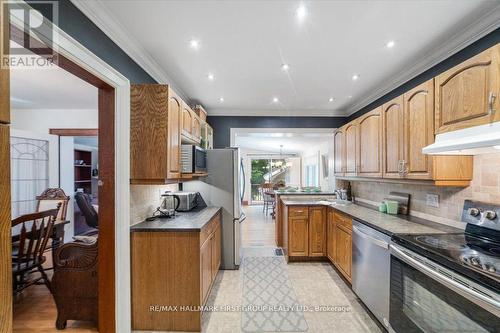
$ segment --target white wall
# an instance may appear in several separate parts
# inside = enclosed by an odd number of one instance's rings
[[[11,112],[11,128],[18,129],[47,134],[50,128],[98,128],[98,109],[76,109],[72,110],[58,109],[13,109]]]
[[[314,164],[318,164],[319,180],[319,185],[322,190],[332,190],[334,186],[331,158],[332,154],[332,148],[333,144],[328,140],[323,143],[308,150],[302,153],[302,182],[304,187],[306,174],[305,170],[307,165]],[[329,162],[328,169],[329,170],[328,177],[325,174],[322,163],[321,155],[326,155]]]

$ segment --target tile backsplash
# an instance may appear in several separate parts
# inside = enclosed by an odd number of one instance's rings
[[[131,185],[130,188],[131,195],[130,196],[130,224],[132,225],[141,222],[152,214],[160,204],[160,193],[167,191],[178,191],[178,184],[170,184],[168,185]]]
[[[440,221],[438,218],[444,218],[450,221],[460,221],[462,209],[465,199],[468,199],[500,204],[500,153],[494,153],[474,156],[474,170],[473,179],[470,186],[465,188],[449,187],[439,187],[427,185],[399,184],[377,182],[355,181],[351,182],[352,190],[353,194],[358,198],[376,202],[380,202],[392,191],[402,192],[411,194],[410,209],[413,215]],[[426,206],[426,193],[439,195],[439,208]]]

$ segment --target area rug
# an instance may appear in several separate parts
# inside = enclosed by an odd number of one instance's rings
[[[284,257],[244,257],[242,265],[243,267],[243,296],[242,327],[242,332],[304,332],[308,330],[308,326],[293,289],[286,270],[286,265]]]

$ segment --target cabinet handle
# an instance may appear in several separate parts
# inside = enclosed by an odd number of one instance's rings
[[[494,106],[494,102],[496,98],[496,95],[492,92],[490,90],[488,101],[488,114],[491,115],[495,112]]]

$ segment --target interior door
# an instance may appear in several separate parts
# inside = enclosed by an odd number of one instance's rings
[[[429,80],[404,94],[404,172],[406,178],[417,179],[432,179],[432,156],[422,153],[422,148],[434,142],[434,80]]]
[[[403,175],[402,171],[404,155],[403,148],[404,131],[403,128],[404,124],[403,119],[403,96],[400,96],[383,105],[382,109],[383,127],[383,178],[401,178]]]

